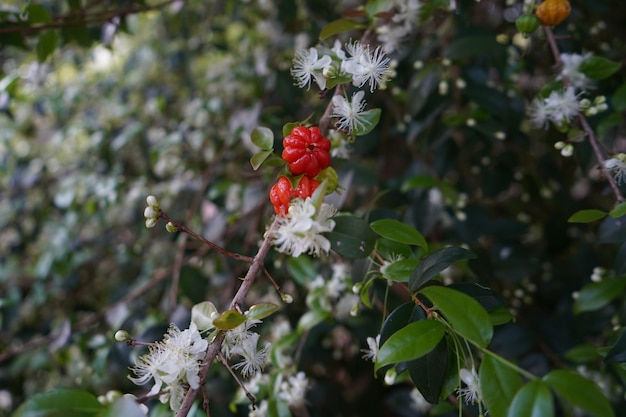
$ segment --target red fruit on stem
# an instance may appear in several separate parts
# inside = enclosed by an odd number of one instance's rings
[[[283,141],[283,147],[282,158],[289,164],[289,168],[293,175],[297,175],[304,174],[309,177],[313,178],[323,169],[330,165],[330,150],[331,144],[329,140],[321,134],[319,128],[315,127],[308,128],[303,126],[298,126],[293,129],[290,135],[286,136]]]

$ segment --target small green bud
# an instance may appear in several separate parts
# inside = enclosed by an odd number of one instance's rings
[[[523,14],[517,18],[516,22],[515,22],[517,29],[521,32],[523,37],[526,38],[531,34],[541,25],[539,19],[533,14]]]
[[[293,303],[293,297],[289,294],[285,293],[281,293],[280,295],[283,302],[289,304]]]
[[[166,230],[170,233],[174,233],[178,231],[178,228],[172,222],[168,222],[166,225]]]

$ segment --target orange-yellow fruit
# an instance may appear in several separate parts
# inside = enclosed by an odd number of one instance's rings
[[[538,6],[535,11],[535,13],[542,26],[552,26],[557,25],[564,21],[570,14],[571,10],[571,6],[568,0],[546,0]]]

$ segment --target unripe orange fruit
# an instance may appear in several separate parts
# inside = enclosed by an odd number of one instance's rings
[[[568,0],[546,0],[537,7],[535,11],[535,14],[543,26],[552,26],[557,25],[564,21],[569,15],[571,11],[571,6]]]

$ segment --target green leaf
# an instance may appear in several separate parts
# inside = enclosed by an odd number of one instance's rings
[[[213,325],[221,330],[231,330],[242,324],[247,319],[244,315],[235,310],[230,310],[224,311],[220,316],[213,320]]]
[[[510,417],[554,417],[554,407],[551,394],[547,385],[540,380],[533,380],[522,387],[515,396],[510,406],[507,416]]]
[[[26,7],[25,11],[29,24],[47,23],[52,21],[52,16],[48,9],[40,5],[34,4],[30,4]]]
[[[499,361],[490,354],[484,356],[480,366],[479,373],[480,389],[483,400],[492,417],[506,417],[508,409],[514,398],[517,391],[522,387],[523,383],[520,375],[512,369]]]
[[[273,151],[274,150],[265,150],[267,151],[262,151],[255,154],[250,158],[250,163],[253,169],[253,170],[257,170],[270,155],[272,155]]]
[[[404,327],[390,336],[378,351],[375,368],[377,370],[383,366],[388,365],[393,363],[404,362],[416,359],[428,353],[437,345],[444,335],[446,330],[444,325],[441,322],[433,320],[423,320],[421,321],[413,322]]]
[[[542,378],[557,394],[557,395],[573,405],[579,407],[587,413],[595,417],[614,417],[614,412],[609,402],[597,386],[592,382],[578,374],[567,370],[553,370]]]
[[[359,118],[363,123],[363,127],[357,126],[353,133],[357,136],[361,136],[365,135],[369,133],[376,127],[379,122],[381,114],[381,109],[376,108],[365,111],[360,114]]]
[[[380,335],[380,347],[395,333],[410,323],[419,321],[425,319],[426,315],[423,309],[413,302],[408,302],[403,304],[402,304],[396,308],[388,315],[383,324]]]
[[[295,127],[300,126],[303,124],[299,122],[291,122],[284,125],[283,126],[282,131],[283,137],[285,137],[291,134],[292,131]]]
[[[318,274],[317,269],[310,257],[306,255],[304,255],[297,257],[290,257],[287,262],[287,266],[289,273],[294,280],[296,282],[303,286],[305,286],[316,278]]]
[[[416,268],[420,261],[417,259],[401,259],[390,264],[382,270],[383,272],[382,274],[384,278],[388,279],[395,282],[408,282],[413,270]]]
[[[281,308],[273,303],[265,302],[257,304],[251,306],[246,314],[246,318],[249,320],[261,320],[269,316]]]
[[[565,352],[564,357],[570,361],[581,364],[591,362],[601,358],[597,347],[590,344],[582,344],[574,347]]]
[[[196,324],[199,331],[205,331],[211,329],[215,327],[211,318],[212,314],[219,312],[215,306],[212,302],[208,301],[204,301],[194,305],[191,310],[191,322]]]
[[[251,139],[254,144],[258,147],[264,150],[272,150],[274,143],[274,135],[271,129],[264,127],[255,127],[251,133]]]
[[[606,363],[619,363],[626,362],[626,331],[623,331],[620,335],[617,340],[606,355],[604,359]]]
[[[90,393],[85,391],[73,389],[57,389],[44,393],[36,394],[32,396],[18,408],[12,417],[55,417],[59,416],[68,417],[89,417],[94,416],[103,410],[103,405],[99,403],[96,397]]]
[[[626,83],[623,83],[613,94],[610,100],[612,105],[617,112],[623,112],[626,108]]]
[[[514,320],[515,318],[511,313],[506,306],[501,306],[497,308],[489,311],[488,312],[491,322],[493,326],[504,324]]]
[[[579,70],[589,77],[593,79],[599,80],[607,78],[611,76],[621,68],[621,63],[614,62],[606,58],[598,56],[590,56],[581,63]]]
[[[595,282],[588,284],[582,288],[575,300],[573,308],[575,315],[584,312],[597,310],[605,306],[612,300],[621,295],[626,287],[626,276],[613,279],[609,278],[599,282]]]
[[[420,293],[427,297],[442,314],[449,323],[454,331],[463,337],[474,343],[480,347],[486,347],[489,343],[493,335],[493,328],[488,314],[484,308],[475,300],[469,296],[456,290],[441,286],[429,286],[420,290]]]
[[[55,51],[57,44],[57,33],[53,30],[47,30],[40,33],[39,38],[36,49],[39,62],[43,62]]]
[[[609,215],[613,218],[618,218],[623,216],[626,215],[626,202],[622,202],[612,209],[609,213]]]
[[[361,23],[353,20],[345,19],[339,19],[331,22],[325,25],[321,31],[319,37],[320,40],[324,40],[332,36],[355,29],[360,29],[366,27]]]
[[[354,215],[339,215],[334,217],[335,227],[333,231],[325,234],[331,243],[332,249],[341,255],[350,258],[366,258],[372,251],[375,244],[375,235],[365,221],[355,216]]]
[[[383,219],[372,222],[369,226],[377,233],[387,239],[401,243],[419,246],[427,250],[427,244],[421,233],[412,227],[395,219]]]
[[[459,247],[445,247],[423,258],[421,262],[412,273],[409,282],[409,291],[415,291],[428,281],[435,277],[442,271],[458,261],[475,258],[476,256],[472,251]]]
[[[584,210],[581,210],[571,215],[567,222],[574,223],[587,223],[595,221],[603,218],[608,214],[605,212],[600,210],[594,209],[588,209]]]
[[[449,355],[447,342],[444,337],[435,347],[435,348],[423,356],[415,360],[409,362],[407,365],[410,377],[414,384],[426,401],[432,404],[436,404],[439,402],[449,366]]]
[[[145,417],[145,413],[140,407],[138,403],[130,398],[126,397],[121,397],[114,402],[111,406],[107,408],[102,417],[117,417],[121,416],[126,417]]]

